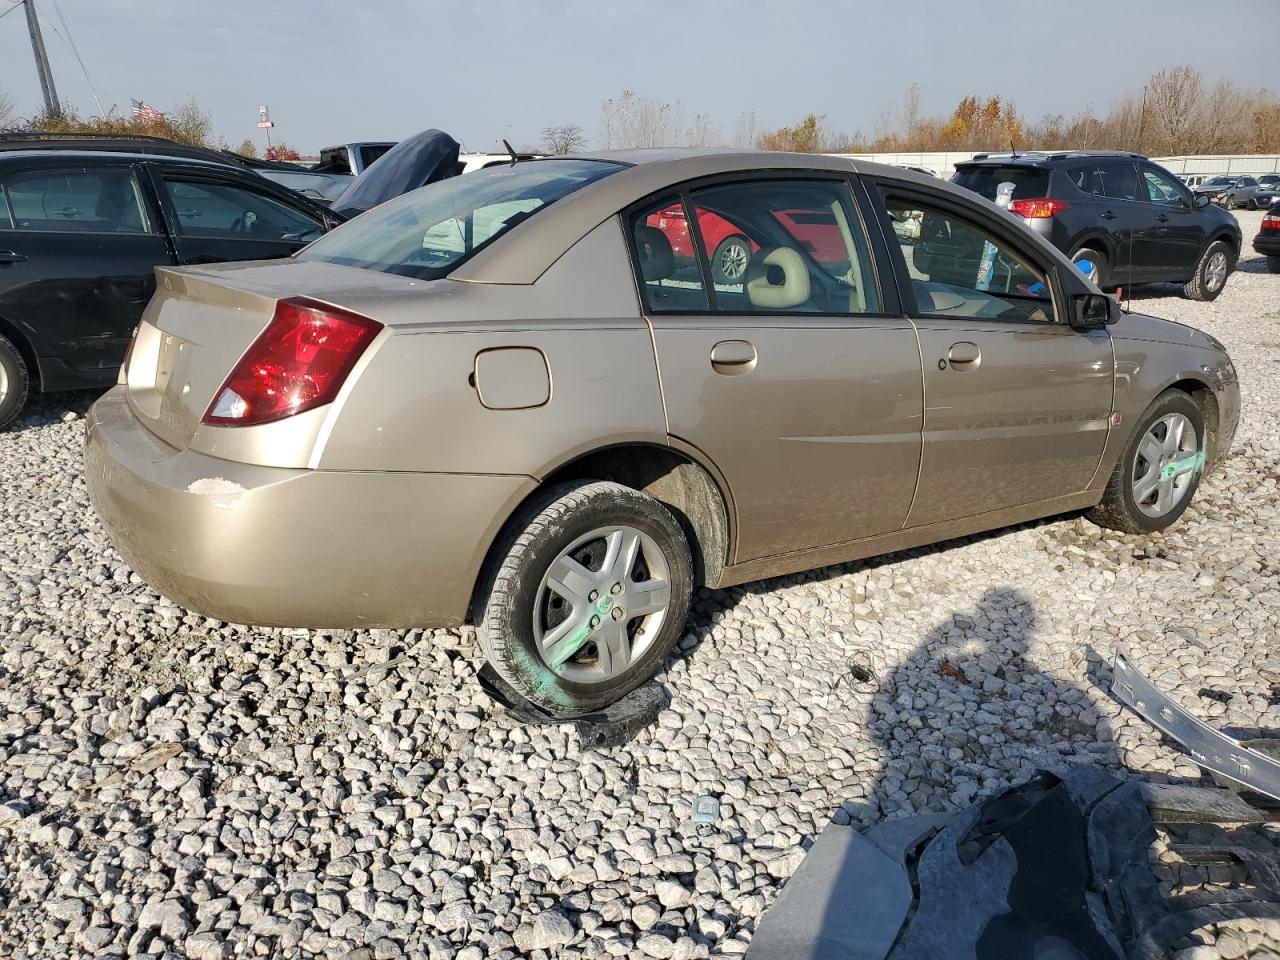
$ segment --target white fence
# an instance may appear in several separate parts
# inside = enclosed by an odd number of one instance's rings
[[[1155,157],[1150,159],[1176,174],[1256,174],[1280,172],[1280,155],[1199,155],[1195,156]],[[926,167],[943,176],[950,176],[956,163],[967,161],[976,155],[972,152],[903,152],[899,153],[870,153],[845,155],[872,162],[909,166]]]

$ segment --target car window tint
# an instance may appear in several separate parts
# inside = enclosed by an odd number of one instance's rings
[[[1096,164],[1088,164],[1067,169],[1067,175],[1077,188],[1086,193],[1098,196],[1106,196],[1105,187],[1105,175],[1103,169]]]
[[[1102,179],[1104,195],[1109,198],[1133,201],[1144,201],[1148,199],[1146,190],[1140,185],[1134,164],[1128,160],[1099,161],[1097,168]]]
[[[42,231],[141,234],[152,232],[152,225],[137,177],[131,168],[95,169],[82,169],[15,174],[4,183],[4,192],[13,218],[12,229]],[[0,218],[0,229],[10,228],[7,218]]]
[[[702,274],[697,261],[694,244],[684,207],[678,197],[668,197],[642,209],[631,216],[629,226],[635,261],[646,309],[650,313],[705,312],[709,310],[709,302]]]
[[[879,311],[880,303],[862,224],[853,208],[848,187],[843,181],[771,179],[707,187],[690,194],[705,257],[702,267],[714,286],[713,307],[720,312],[743,313],[770,312],[845,314]]]
[[[323,223],[262,192],[241,186],[204,180],[189,180],[178,177],[165,177],[164,185],[178,220],[178,231],[183,237],[223,239],[309,241],[324,233]]]
[[[1185,199],[1180,185],[1170,176],[1153,167],[1145,167],[1141,168],[1149,199],[1154,203],[1164,205],[1185,205]]]
[[[1016,321],[1053,322],[1055,315],[1051,292],[1045,275],[1011,246],[967,220],[920,202],[888,195],[886,205],[915,296],[918,313],[925,317],[988,319]]]
[[[363,167],[366,169],[378,159],[391,149],[392,144],[368,145],[359,148],[360,156]]]
[[[1011,183],[1013,187],[1012,199],[1037,199],[1049,196],[1050,186],[1050,173],[1044,169],[1022,165],[996,166],[984,164],[962,166],[953,177],[952,182],[979,194],[989,200],[996,201],[999,186],[1003,183]]]

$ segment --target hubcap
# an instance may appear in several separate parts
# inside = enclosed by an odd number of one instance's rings
[[[1183,414],[1173,413],[1161,418],[1148,429],[1139,445],[1132,476],[1132,494],[1138,509],[1149,517],[1158,518],[1166,515],[1182,503],[1189,493],[1195,477],[1203,467],[1204,457],[1194,426]]]
[[[738,281],[745,273],[750,254],[741,243],[733,242],[722,249],[720,257],[720,267],[722,275],[731,281]]]
[[[533,613],[533,633],[541,657],[556,674],[579,683],[603,682],[619,675],[651,648],[665,621],[670,603],[670,573],[666,557],[651,536],[630,526],[610,526],[596,529],[574,541],[553,560],[539,586]]]
[[[1220,250],[1211,256],[1206,268],[1206,287],[1212,291],[1219,290],[1225,282],[1227,274],[1227,255]]]
[[[2,403],[7,395],[8,389],[8,379],[7,372],[3,366],[0,366],[0,403]]]

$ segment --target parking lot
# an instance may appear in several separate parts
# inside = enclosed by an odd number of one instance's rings
[[[125,955],[390,957],[636,956],[689,958],[743,953],[759,918],[823,825],[958,808],[1036,771],[1084,761],[1162,781],[1198,782],[1200,768],[1108,695],[1111,656],[1125,646],[1139,668],[1196,715],[1238,733],[1280,728],[1280,282],[1248,248],[1262,214],[1238,211],[1247,251],[1220,298],[1205,304],[1183,299],[1172,285],[1138,290],[1132,308],[1199,326],[1228,346],[1240,375],[1245,406],[1232,455],[1202,486],[1185,518],[1164,535],[1125,538],[1071,515],[845,566],[697,595],[690,630],[661,678],[672,700],[654,727],[621,748],[584,752],[571,726],[520,727],[484,698],[474,678],[481,660],[471,631],[272,631],[212,621],[174,606],[140,581],[111,549],[88,502],[81,473],[82,422],[91,394],[41,396],[0,440],[0,636],[0,923],[0,957]],[[1200,958],[1262,948],[1264,928],[1245,924]],[[717,823],[699,830],[690,809],[701,794],[721,801]],[[1209,877],[1200,866],[1167,881],[1193,886]]]

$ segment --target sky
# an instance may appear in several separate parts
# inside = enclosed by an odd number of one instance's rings
[[[265,147],[264,133],[255,127],[259,103],[270,105],[274,136],[309,154],[328,144],[364,139],[396,139],[428,127],[442,128],[475,152],[495,149],[503,136],[519,146],[536,144],[544,127],[577,123],[593,141],[600,127],[601,102],[628,89],[654,101],[677,102],[686,121],[707,113],[729,141],[738,117],[754,112],[756,131],[777,128],[816,112],[832,130],[873,134],[877,116],[894,108],[911,82],[920,84],[926,114],[948,114],[963,94],[1002,95],[1033,121],[1048,113],[1100,112],[1162,68],[1190,64],[1211,81],[1224,78],[1245,87],[1280,87],[1273,40],[1278,0],[1237,0],[1229,5],[1231,29],[1206,16],[1203,0],[783,0],[449,0],[35,0],[60,98],[85,115],[114,107],[127,113],[133,97],[166,111],[192,98],[211,115],[213,132],[234,146],[248,137]],[[40,92],[23,11],[0,0],[0,90],[25,117],[41,110]],[[65,39],[70,33],[89,79]]]

